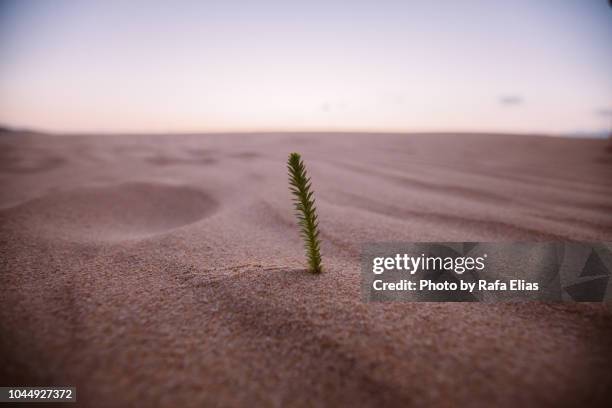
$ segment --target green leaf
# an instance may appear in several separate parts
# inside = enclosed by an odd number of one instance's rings
[[[322,272],[318,223],[318,219],[315,206],[314,193],[311,189],[312,185],[310,177],[308,177],[304,163],[298,153],[290,153],[287,164],[289,180],[289,190],[293,197],[295,213],[300,229],[300,235],[304,240],[304,244],[309,268],[312,273],[318,273]]]

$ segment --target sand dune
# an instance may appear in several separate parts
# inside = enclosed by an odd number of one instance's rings
[[[52,239],[69,239],[75,241],[121,241],[163,233],[198,221],[214,211],[217,206],[214,200],[201,191],[193,188],[169,185],[162,183],[139,183],[131,182],[102,187],[88,188],[84,187],[54,193],[30,200],[5,211],[3,215],[8,222],[18,224],[21,229],[28,229],[33,233]]]
[[[0,377],[3,384],[75,384],[83,406],[384,406],[517,406],[605,406],[612,396],[612,312],[609,306],[592,304],[364,304],[360,296],[359,256],[361,244],[370,241],[467,241],[612,240],[612,168],[605,141],[505,135],[293,134],[125,136],[55,136],[6,133],[0,136]],[[290,151],[302,152],[312,176],[321,222],[325,273],[318,277],[305,273],[302,249],[289,200],[285,162]]]

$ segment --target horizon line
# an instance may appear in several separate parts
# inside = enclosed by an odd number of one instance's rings
[[[471,130],[426,129],[420,130],[416,129],[362,128],[311,128],[293,129],[271,128],[258,128],[247,130],[241,128],[212,130],[193,130],[175,131],[171,130],[159,131],[153,131],[115,130],[111,131],[95,130],[54,130],[25,126],[17,126],[4,123],[0,123],[0,130],[17,133],[23,133],[44,134],[58,136],[142,136],[147,135],[156,136],[189,135],[236,135],[281,134],[384,134],[439,135],[444,134],[471,135],[482,135],[487,134],[496,135],[530,136],[553,137],[603,139],[612,138],[612,132],[603,129],[591,131],[578,130],[569,132],[514,131],[485,129]]]

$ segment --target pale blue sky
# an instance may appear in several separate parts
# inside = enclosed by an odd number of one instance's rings
[[[473,1],[210,1],[7,1],[0,0],[0,123],[59,131],[128,131],[139,132],[243,130],[365,130],[420,131],[589,132],[609,129],[612,118],[612,10],[605,0]]]

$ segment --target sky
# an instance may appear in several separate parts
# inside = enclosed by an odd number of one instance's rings
[[[0,0],[0,124],[60,132],[151,132],[278,131],[466,131],[569,134],[611,131],[612,124],[612,9],[607,0],[423,1],[304,0],[300,1],[126,1]]]

